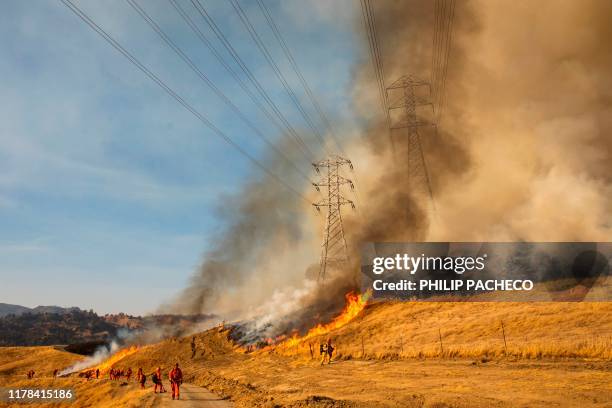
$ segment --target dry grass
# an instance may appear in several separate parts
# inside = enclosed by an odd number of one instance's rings
[[[330,334],[337,346],[337,357],[341,359],[381,359],[442,357],[447,358],[490,358],[504,356],[529,359],[538,358],[588,358],[612,360],[612,302],[589,303],[557,302],[522,303],[482,302],[449,303],[443,302],[382,302],[369,305],[360,316],[349,324]],[[310,355],[308,342],[317,349],[322,337],[310,339],[296,347],[278,347],[275,352],[286,355]]]
[[[49,346],[41,347],[0,347],[0,383],[2,387],[9,387],[33,389],[38,388],[70,389],[74,390],[76,398],[70,405],[81,407],[115,407],[119,406],[132,407],[146,406],[151,397],[148,392],[139,390],[137,385],[134,381],[127,385],[122,385],[120,381],[97,380],[86,381],[85,379],[74,376],[63,378],[52,378],[53,370],[67,368],[84,357],[66,352],[58,348]],[[36,402],[36,406],[42,408],[67,406],[67,403],[42,403]],[[1,407],[24,407],[23,403],[8,404],[0,402]],[[35,378],[30,380],[25,375],[31,368],[36,372]]]
[[[237,407],[270,407],[275,405],[293,407],[435,407],[585,406],[604,407],[612,397],[611,370],[612,303],[502,303],[382,302],[369,305],[355,320],[330,334],[338,348],[337,361],[324,368],[311,359],[307,342],[294,347],[279,346],[272,350],[244,354],[229,339],[227,331],[214,329],[196,335],[197,353],[192,359],[191,337],[171,339],[146,347],[118,362],[116,367],[136,369],[141,366],[148,375],[159,365],[166,374],[175,362],[180,362],[187,382],[206,387],[220,395],[230,397]],[[63,368],[82,357],[48,347],[4,348],[0,356],[0,379],[8,385],[70,386],[76,390],[79,407],[150,406],[156,402],[150,390],[140,391],[134,382],[123,387],[118,381],[86,381],[77,378],[53,379],[48,377],[27,381],[24,374],[30,367],[49,376],[54,367]],[[318,338],[309,339],[317,358]],[[507,351],[504,342],[501,327],[502,320],[505,328]],[[444,352],[440,350],[440,333]]]
[[[228,331],[212,330],[196,335],[198,348],[195,358],[191,358],[190,337],[168,340],[142,350],[122,360],[118,366],[142,367],[152,371],[158,364],[165,372],[176,362],[180,363],[187,381],[207,388],[220,395],[228,397],[240,408],[267,407],[385,408],[400,407],[544,407],[553,406],[582,407],[586,406],[605,407],[612,396],[612,385],[609,380],[612,363],[608,361],[585,361],[581,359],[557,360],[524,360],[503,358],[453,359],[395,359],[391,356],[379,359],[369,356],[370,360],[344,359],[323,367],[306,355],[281,355],[280,350],[246,354],[236,351],[228,338]],[[382,313],[386,308],[376,310],[375,314]],[[384,311],[396,313],[389,304],[390,310]]]
[[[0,347],[0,376],[21,376],[25,377],[26,373],[31,369],[35,370],[37,376],[52,376],[54,369],[62,369],[70,366],[85,357],[76,354],[65,352],[60,348],[52,346],[41,346],[39,347]]]
[[[514,303],[484,302],[478,303],[387,302],[371,304],[358,318],[330,334],[338,349],[337,361],[330,366],[319,367],[317,339],[310,339],[316,356],[312,361],[307,342],[292,348],[282,345],[270,350],[247,354],[240,352],[229,340],[227,331],[215,329],[196,335],[197,351],[195,358],[191,358],[191,337],[171,339],[144,349],[119,362],[119,366],[143,367],[148,373],[160,365],[165,373],[176,361],[182,365],[187,381],[210,389],[220,395],[230,397],[237,407],[305,406],[336,407],[440,407],[540,406],[603,407],[612,394],[609,378],[611,366],[610,345],[612,303]],[[501,320],[504,324],[507,344],[506,353],[501,328]],[[319,403],[313,401],[314,396],[330,397]],[[439,333],[442,337],[444,353],[440,353]],[[364,340],[364,356],[361,344]]]

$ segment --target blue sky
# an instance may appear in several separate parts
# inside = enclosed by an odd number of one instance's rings
[[[249,180],[260,176],[259,171],[235,150],[219,139],[126,60],[58,1],[27,1],[11,0],[3,2],[0,17],[0,76],[3,80],[0,95],[0,302],[35,306],[39,304],[74,305],[102,313],[123,311],[138,314],[149,312],[183,287],[199,263],[208,244],[223,227],[215,213],[224,196],[237,192]],[[265,0],[312,89],[327,112],[342,127],[351,128],[350,79],[359,55],[352,25],[355,3],[349,0],[302,2]],[[88,1],[74,2],[119,42],[226,133],[237,140],[254,156],[264,160],[267,149],[170,49],[125,1]],[[165,0],[138,1],[195,63],[272,139],[280,136]],[[202,1],[228,38],[296,128],[305,126],[227,0]],[[304,94],[254,1],[240,2],[295,89]],[[209,38],[221,49],[189,1],[178,0]],[[304,97],[303,103],[312,113],[312,107]],[[299,165],[307,171],[304,160]]]

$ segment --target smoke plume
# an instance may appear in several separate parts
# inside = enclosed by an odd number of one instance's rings
[[[346,291],[357,287],[360,244],[370,241],[606,241],[611,237],[612,175],[612,54],[608,46],[612,40],[612,3],[603,0],[530,2],[470,0],[456,2],[447,73],[444,111],[437,131],[424,130],[421,139],[436,207],[433,211],[425,194],[408,186],[404,161],[406,139],[395,133],[392,145],[380,103],[359,10],[355,10],[356,37],[363,39],[362,62],[355,70],[352,90],[354,110],[369,123],[363,135],[344,138],[347,154],[355,165],[359,212],[344,215],[352,263],[334,275],[322,288],[311,281],[316,272],[324,217],[315,218],[311,208],[270,179],[254,180],[220,212],[230,226],[204,255],[204,262],[173,308],[188,313],[217,313],[231,319],[247,319],[251,332],[269,336],[303,328],[338,311]],[[430,80],[435,2],[383,0],[372,2],[387,85],[406,74]],[[285,171],[283,163],[275,163],[275,171]]]

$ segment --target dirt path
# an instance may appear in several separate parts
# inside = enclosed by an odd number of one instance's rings
[[[195,407],[210,408],[233,408],[234,405],[229,401],[221,398],[204,388],[185,383],[181,387],[181,400],[172,400],[170,390],[166,393],[156,395],[152,405],[154,407],[166,407],[189,408]]]

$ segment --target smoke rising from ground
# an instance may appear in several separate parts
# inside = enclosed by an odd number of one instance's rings
[[[232,319],[249,319],[255,333],[263,330],[266,336],[303,328],[337,310],[343,301],[342,293],[357,286],[360,244],[369,241],[535,241],[610,240],[612,223],[612,53],[608,52],[612,34],[612,3],[605,1],[565,1],[523,2],[457,1],[446,85],[446,104],[438,132],[423,131],[422,142],[437,208],[434,214],[421,193],[407,187],[402,134],[394,135],[396,149],[393,153],[380,105],[364,35],[362,64],[356,68],[353,92],[354,109],[370,122],[364,135],[345,139],[347,154],[355,165],[359,213],[344,215],[353,264],[321,289],[309,278],[316,274],[323,217],[315,218],[308,206],[292,197],[283,187],[266,179],[253,182],[223,210],[230,226],[204,257],[204,262],[174,308],[187,313],[218,313]],[[387,84],[407,73],[429,81],[431,68],[434,1],[373,1]],[[362,30],[360,18],[356,10],[355,30]],[[283,170],[282,162],[275,164],[276,171]]]
[[[112,355],[120,349],[119,343],[113,341],[107,346],[100,346],[94,353],[94,354],[84,359],[65,369],[58,374],[60,376],[66,375],[89,368],[93,367],[102,362]]]

